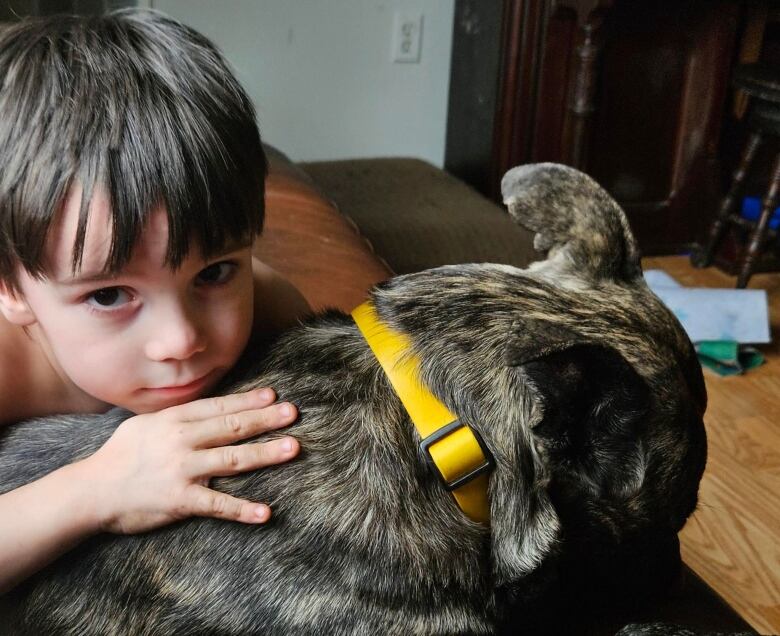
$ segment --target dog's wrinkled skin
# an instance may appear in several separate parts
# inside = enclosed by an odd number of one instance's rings
[[[643,282],[636,246],[620,208],[594,181],[571,168],[543,163],[511,170],[503,179],[504,198],[514,219],[536,232],[536,247],[549,251],[548,258],[526,270],[491,264],[448,266],[390,279],[371,293],[381,318],[410,337],[429,387],[456,415],[479,431],[497,461],[489,486],[491,527],[468,521],[430,470],[418,446],[418,436],[353,321],[337,311],[313,318],[285,334],[232,390],[268,385],[299,407],[300,419],[290,430],[304,449],[298,460],[258,472],[213,481],[215,487],[238,497],[271,502],[275,518],[266,528],[197,518],[149,534],[127,537],[100,536],[85,543],[18,588],[9,598],[19,615],[1,621],[12,633],[429,634],[492,633],[506,625],[509,606],[537,592],[562,556],[590,545],[608,553],[653,537],[674,536],[694,509],[707,450],[702,419],[706,398],[700,367],[684,331]],[[129,413],[116,410],[104,415],[45,418],[11,427],[0,436],[0,491],[7,491],[95,451]]]

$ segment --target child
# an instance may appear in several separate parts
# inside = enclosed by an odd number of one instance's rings
[[[250,255],[253,239],[262,231],[265,159],[251,103],[212,44],[198,33],[154,11],[126,10],[100,17],[58,17],[24,21],[0,32],[0,424],[51,413],[103,412],[116,404],[138,415],[125,421],[97,453],[0,497],[0,592],[5,591],[89,535],[99,532],[136,533],[196,514],[258,524],[271,516],[266,505],[237,500],[208,488],[208,479],[287,461],[298,452],[297,442],[289,437],[267,443],[229,444],[294,422],[295,406],[275,403],[272,389],[203,400],[236,361],[253,334],[267,333],[291,323],[309,308],[296,289]]]

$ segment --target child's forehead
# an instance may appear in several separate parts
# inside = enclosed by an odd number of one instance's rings
[[[53,222],[47,239],[46,250],[47,268],[55,281],[71,278],[74,248],[76,241],[83,190],[81,183],[76,181],[70,188],[59,211]],[[103,272],[110,255],[112,243],[112,215],[109,195],[106,189],[97,184],[93,187],[89,205],[80,271],[80,277]],[[158,264],[162,267],[165,261],[168,239],[168,222],[165,208],[161,203],[149,213],[140,237],[133,251],[133,257]]]
[[[113,216],[109,194],[106,188],[97,184],[93,187],[87,212],[87,220],[80,266],[74,273],[73,258],[77,235],[83,192],[82,184],[74,181],[53,221],[47,237],[45,252],[45,268],[49,279],[57,283],[72,283],[92,279],[106,280],[106,268],[114,242],[113,231]],[[169,230],[168,211],[164,202],[160,201],[147,212],[139,235],[133,244],[129,261],[124,264],[118,273],[132,275],[162,269],[169,269]],[[249,248],[253,242],[250,237],[235,240],[228,238],[209,258]],[[185,257],[195,267],[207,261],[196,238],[191,237]]]

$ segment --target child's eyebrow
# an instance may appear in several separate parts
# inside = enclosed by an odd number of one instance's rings
[[[114,274],[100,271],[82,274],[72,277],[54,281],[57,285],[64,286],[72,286],[87,283],[98,283],[114,281],[121,277],[121,273]],[[237,241],[227,244],[219,253],[205,260],[213,261],[226,256],[234,252],[242,250],[250,246],[252,241]]]
[[[103,272],[96,272],[81,274],[72,277],[53,281],[58,285],[65,286],[69,286],[86,283],[104,282],[116,280],[120,275]]]
[[[214,258],[218,258],[227,254],[237,251],[242,250],[253,245],[254,239],[242,239],[240,240],[231,240],[226,243],[221,251]]]

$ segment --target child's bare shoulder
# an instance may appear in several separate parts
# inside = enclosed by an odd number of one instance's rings
[[[9,322],[0,314],[0,425],[8,424],[23,419],[56,412],[68,412],[67,389],[61,379],[48,362],[45,355],[36,342],[29,337],[22,328]]]
[[[299,290],[289,281],[280,274],[257,258],[253,258],[252,264],[254,281],[255,323],[254,328],[255,332],[272,331],[279,331],[295,324],[297,319],[311,312],[310,306]]]
[[[0,424],[6,424],[26,416],[26,410],[25,405],[31,401],[34,381],[31,375],[34,364],[29,344],[24,341],[28,338],[20,326],[11,324],[0,314],[0,372]]]

